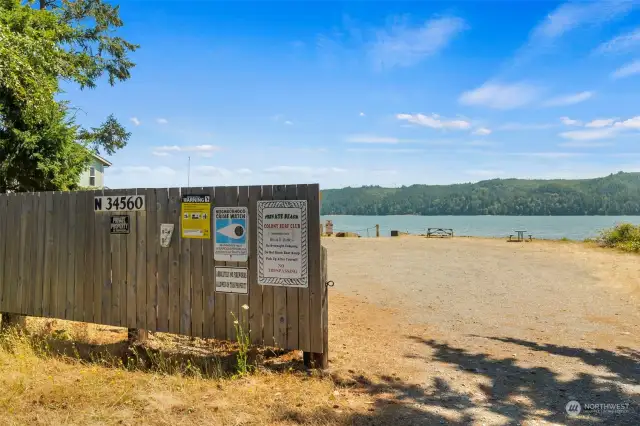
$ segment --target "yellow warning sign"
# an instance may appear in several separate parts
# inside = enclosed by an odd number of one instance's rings
[[[183,195],[181,206],[181,230],[182,238],[210,239],[211,219],[211,204],[209,195]]]

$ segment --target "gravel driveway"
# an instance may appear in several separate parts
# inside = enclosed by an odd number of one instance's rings
[[[367,372],[395,398],[412,407],[400,422],[406,424],[445,423],[474,424],[640,424],[640,257],[587,247],[583,244],[554,242],[510,243],[500,240],[467,238],[433,239],[404,237],[372,239],[325,238],[322,243],[328,248],[330,278],[336,282],[330,307],[333,368],[346,376]],[[564,406],[571,400],[580,401],[582,410],[578,416],[568,416]],[[388,380],[395,375],[415,391],[403,391]],[[589,404],[619,404],[604,407]]]

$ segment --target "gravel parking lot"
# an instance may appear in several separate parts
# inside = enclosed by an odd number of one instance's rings
[[[591,422],[603,424],[640,424],[640,257],[574,243],[535,241],[531,243],[508,243],[503,240],[461,238],[436,240],[414,237],[371,239],[325,238],[322,243],[328,248],[330,279],[335,281],[330,307],[331,318],[332,364],[336,374],[353,375],[360,371],[380,377],[396,376],[420,389],[413,394],[392,395],[418,404],[416,413],[408,412],[403,422],[419,424],[426,419],[465,424],[565,424]],[[568,416],[564,407],[571,399],[580,402],[584,408],[578,416]],[[621,404],[597,411],[591,404]]]

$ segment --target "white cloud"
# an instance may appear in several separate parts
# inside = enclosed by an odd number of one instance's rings
[[[114,174],[152,174],[171,175],[175,175],[176,171],[171,168],[163,166],[159,167],[141,166],[123,166],[119,167],[116,167],[108,171]]]
[[[322,168],[318,168],[303,166],[278,166],[269,168],[263,170],[264,173],[271,174],[293,174],[314,176],[318,176],[325,175],[331,173],[345,173],[348,171],[346,169],[335,167]]]
[[[585,125],[585,127],[590,128],[599,128],[612,126],[615,123],[616,119],[612,118],[610,119],[597,119],[590,122]]]
[[[359,115],[361,117],[363,117],[367,115],[363,112],[360,112]]]
[[[613,144],[610,142],[603,142],[585,141],[573,140],[575,141],[564,142],[558,145],[561,147],[574,148],[590,148],[599,147],[610,146]]]
[[[212,153],[220,150],[220,147],[218,146],[207,144],[202,145],[188,146],[178,146],[174,145],[170,146],[161,146],[155,148],[155,152],[187,152],[208,153]]]
[[[620,122],[615,123],[615,127],[617,128],[636,129],[640,129],[640,116],[637,116],[630,119]]]
[[[346,142],[353,143],[373,143],[392,144],[396,144],[400,142],[400,139],[393,137],[386,137],[371,135],[353,135],[346,138]]]
[[[156,156],[161,157],[169,156],[169,153],[165,151],[154,151],[153,150],[152,155]]]
[[[628,33],[617,36],[610,40],[599,45],[597,49],[596,48],[596,53],[618,53],[628,51],[634,48],[640,44],[640,28]]]
[[[594,93],[590,91],[584,91],[578,93],[561,96],[550,99],[546,101],[543,105],[551,107],[558,106],[566,106],[575,104],[586,101],[592,97]]]
[[[286,125],[293,125],[293,122],[292,122],[288,120],[287,120],[283,123]]]
[[[193,173],[202,176],[217,177],[221,178],[225,178],[231,175],[230,171],[226,169],[213,166],[198,166],[193,168]]]
[[[139,126],[141,124],[140,120],[136,117],[132,117],[131,119],[130,117],[130,121],[136,126]]]
[[[535,158],[552,159],[550,160],[569,158],[577,157],[586,155],[582,153],[566,152],[524,152],[522,153],[513,153],[507,154],[513,156],[530,157]]]
[[[505,84],[491,83],[486,83],[482,86],[470,91],[464,92],[459,99],[460,104],[469,105],[484,106],[496,109],[511,109],[521,107],[529,104],[538,98],[539,94],[539,90],[537,87],[524,83]]]
[[[164,118],[157,118],[156,121],[157,123],[162,125],[167,124],[168,124],[168,120]]]
[[[542,22],[535,27],[530,36],[530,43],[542,43],[556,39],[569,32],[584,26],[601,24],[623,16],[630,12],[634,5],[631,1],[617,1],[580,2],[568,2],[561,5],[546,17]]]
[[[404,18],[398,18],[390,27],[377,31],[375,41],[370,46],[370,54],[376,66],[387,68],[412,66],[441,51],[449,45],[453,38],[467,28],[464,20],[457,17],[443,17],[429,20],[419,27],[411,27]]]
[[[346,150],[347,152],[362,153],[392,153],[390,154],[397,153],[413,153],[424,152],[424,149],[402,148],[395,149],[387,148],[381,148],[383,149],[375,148],[350,148]]]
[[[619,130],[615,128],[603,128],[605,129],[581,130],[569,131],[560,133],[559,136],[566,139],[577,141],[586,141],[604,139],[609,139],[615,137]]]
[[[611,77],[615,79],[623,78],[628,77],[640,73],[640,60],[636,60],[619,68],[612,73]]]
[[[484,178],[495,177],[500,176],[505,174],[505,172],[501,170],[487,169],[471,169],[473,170],[469,170],[465,171],[465,173],[470,175]]]
[[[240,175],[250,175],[253,173],[252,170],[251,170],[247,168],[242,168],[237,170],[234,172]]]
[[[582,125],[582,122],[579,120],[570,119],[569,117],[563,116],[565,117],[560,117],[560,121],[565,125],[570,126],[578,126]]]
[[[485,127],[483,127],[476,129],[473,133],[474,135],[478,135],[483,136],[491,134],[492,132],[491,130]]]
[[[471,128],[471,123],[465,120],[443,120],[439,115],[435,114],[428,116],[421,114],[397,114],[396,118],[413,124],[436,129],[453,129],[462,130]]]
[[[552,128],[558,126],[556,124],[548,123],[519,123],[513,122],[511,123],[507,123],[499,127],[498,126],[498,130],[508,131],[527,130],[542,130]]]
[[[468,142],[465,144],[469,146],[480,147],[491,147],[496,146],[496,143],[491,141],[483,140],[473,140]]]

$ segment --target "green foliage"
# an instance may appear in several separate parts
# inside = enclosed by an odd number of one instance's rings
[[[327,190],[323,191],[322,208],[322,215],[340,214],[349,215],[562,215],[640,215],[640,173],[626,173],[620,172],[602,178],[579,180],[545,180],[495,179],[481,182],[450,185],[415,185],[396,188],[384,188],[377,186],[370,186]]]
[[[98,0],[53,1],[41,0],[37,10],[31,1],[23,4],[18,0],[0,0],[0,192],[14,191],[67,190],[76,188],[80,175],[87,168],[92,152],[112,154],[127,144],[130,134],[110,115],[103,125],[86,130],[75,124],[71,109],[66,102],[55,100],[61,93],[59,84],[61,80],[76,82],[82,87],[95,87],[96,80],[106,74],[111,84],[129,78],[129,69],[134,66],[127,55],[138,47],[112,34],[114,30],[122,26],[117,7]]]
[[[632,252],[640,252],[640,226],[635,226],[628,223],[617,224],[614,228],[602,231],[598,241],[602,246],[623,249],[621,250]]]
[[[238,343],[238,352],[236,358],[236,376],[241,377],[250,374],[253,370],[253,366],[250,365],[248,356],[251,345],[249,331],[244,329],[240,322],[233,311],[230,311],[231,315],[234,321],[234,326]],[[241,309],[248,310],[248,305],[243,305]]]

